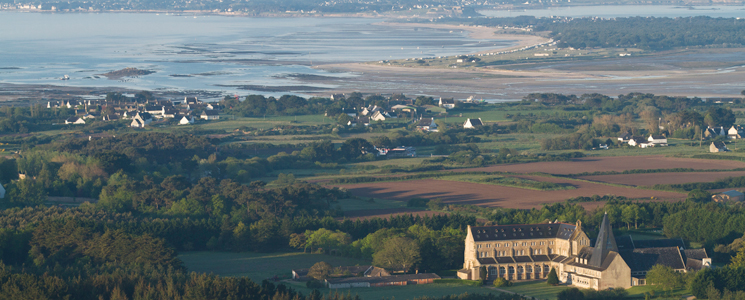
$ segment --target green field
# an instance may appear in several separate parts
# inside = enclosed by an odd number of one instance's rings
[[[291,278],[291,270],[298,268],[308,268],[320,261],[326,261],[333,266],[366,265],[371,262],[355,259],[318,254],[310,254],[297,252],[269,253],[256,253],[208,252],[185,252],[178,256],[189,270],[200,273],[211,273],[216,275],[229,277],[244,276],[256,282],[277,276],[294,289],[306,294],[312,291],[305,287],[304,283],[285,279]],[[467,293],[497,293],[496,291],[483,287],[474,287],[451,283],[367,288],[358,288],[335,290],[322,289],[325,294],[336,292],[360,296],[363,300],[388,299],[396,299],[403,300],[426,296],[437,297],[447,295]]]
[[[369,265],[371,262],[350,258],[318,254],[312,254],[297,252],[258,253],[246,252],[236,253],[232,252],[185,252],[178,256],[184,263],[188,270],[200,273],[210,273],[222,276],[240,276],[247,277],[257,282],[276,276],[280,278],[291,278],[291,269],[309,268],[317,262],[324,261],[334,266],[340,266]]]
[[[537,281],[521,282],[515,283],[510,287],[500,287],[499,289],[505,290],[526,296],[527,297],[534,297],[537,299],[545,299],[552,300],[556,299],[556,295],[563,290],[571,287],[565,286],[551,286],[547,284],[545,280],[539,280]]]

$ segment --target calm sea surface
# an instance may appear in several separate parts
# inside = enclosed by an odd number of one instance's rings
[[[589,6],[559,7],[544,9],[512,10],[488,10],[478,11],[483,15],[491,17],[507,17],[524,16],[547,17],[553,16],[572,17],[600,17],[604,18],[641,16],[644,17],[680,17],[703,16],[730,18],[745,18],[745,7],[741,6],[675,6],[653,5],[601,5],[597,6]]]
[[[262,18],[124,13],[94,13],[71,14],[0,12],[0,82],[24,84],[47,84],[77,86],[114,86],[138,89],[201,90],[248,93],[220,85],[259,85],[276,86],[299,85],[290,74],[300,74],[343,77],[356,75],[343,73],[330,73],[310,68],[312,64],[335,62],[355,62],[461,54],[509,46],[510,41],[475,40],[468,37],[468,32],[419,28],[397,28],[372,24],[383,21],[379,19],[333,18]],[[113,80],[97,75],[126,67],[154,70],[154,74],[133,78]],[[260,92],[269,95],[280,95],[286,92]],[[58,78],[69,74],[70,80],[63,81]],[[334,87],[320,84],[316,87]]]

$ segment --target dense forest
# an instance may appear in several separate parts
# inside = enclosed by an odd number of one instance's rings
[[[509,18],[479,18],[441,19],[440,22],[451,22],[456,21],[476,25],[491,26],[532,27],[533,31],[542,32],[548,32],[551,37],[558,42],[557,46],[564,48],[571,47],[580,49],[597,47],[636,48],[651,50],[662,50],[685,47],[698,47],[713,46],[717,47],[738,46],[745,44],[745,22],[734,18],[713,18],[704,16],[680,18],[652,17],[634,17],[605,19],[599,18],[575,18],[571,19],[557,18],[536,18],[529,15]]]

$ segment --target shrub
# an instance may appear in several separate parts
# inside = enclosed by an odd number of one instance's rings
[[[507,287],[512,286],[512,282],[511,282],[508,280],[501,277],[499,277],[493,281],[493,285],[496,287]]]
[[[580,289],[576,288],[569,288],[571,289],[566,289],[558,293],[557,298],[557,300],[582,300],[584,299],[584,295]]]
[[[306,282],[306,287],[312,289],[324,288],[325,287],[323,283],[321,281],[312,279]]]
[[[554,268],[551,268],[550,272],[549,272],[547,280],[547,284],[552,285],[557,285],[559,284],[559,280],[556,272]]]
[[[418,198],[413,198],[407,201],[407,207],[427,207],[427,205],[430,200],[428,199],[422,198],[420,198],[416,197]]]

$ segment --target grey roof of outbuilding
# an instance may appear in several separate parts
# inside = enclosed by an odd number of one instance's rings
[[[553,238],[558,238],[568,240],[576,230],[576,226],[571,224],[555,223],[549,224],[508,225],[506,225],[471,227],[471,233],[475,241],[489,241],[512,240],[534,239]]]
[[[701,248],[702,249],[685,249],[683,252],[683,256],[687,259],[695,259],[700,260],[706,258],[708,258],[708,256],[705,249]]]
[[[642,248],[631,251],[623,251],[622,256],[631,269],[631,272],[640,272],[647,271],[658,264],[670,267],[676,270],[685,269],[686,267],[682,257],[681,252],[678,247],[660,247],[658,248]]]
[[[617,247],[619,251],[632,250],[635,248],[635,244],[630,235],[626,235],[624,236],[616,237],[615,239]],[[594,245],[594,240],[593,243]]]
[[[637,240],[633,241],[633,244],[636,249],[645,248],[651,248],[672,247],[685,248],[685,242],[680,238],[674,238],[672,239],[666,239],[644,240]]]

